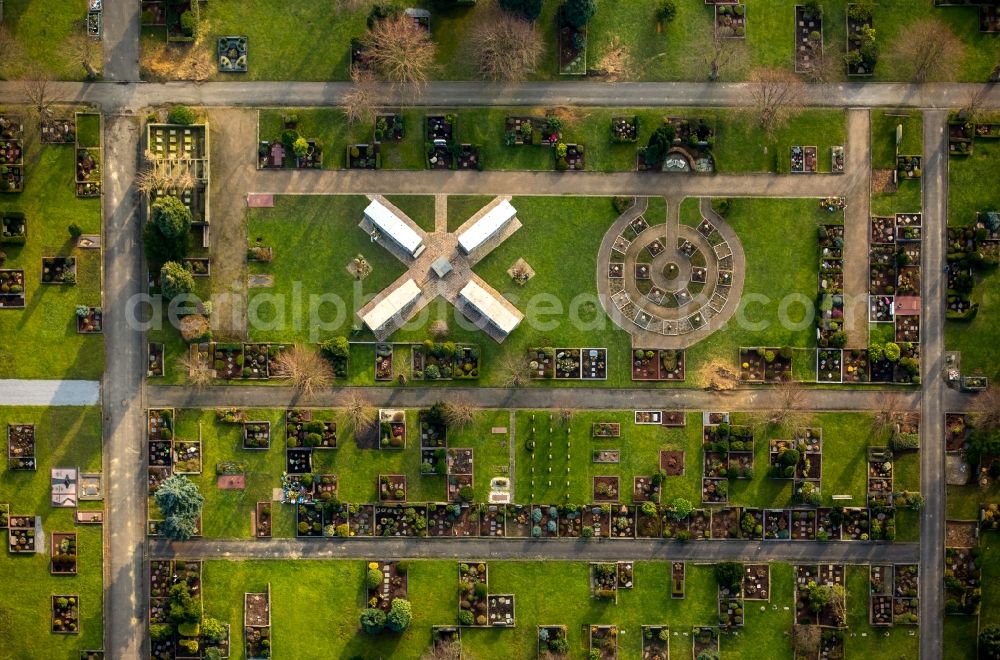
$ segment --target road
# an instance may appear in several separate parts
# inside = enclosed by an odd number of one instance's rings
[[[921,564],[919,579],[921,648],[923,657],[938,657],[943,649],[944,598],[943,591],[944,550],[946,519],[946,496],[943,398],[947,389],[942,378],[944,349],[944,321],[947,278],[941,274],[946,264],[946,241],[948,212],[948,136],[945,111],[924,112],[923,139],[924,144],[922,256],[922,290],[921,349],[923,394],[921,404],[921,481],[930,487],[924,488],[925,504],[922,515],[920,540]]]
[[[66,380],[25,380],[3,379],[0,382],[0,405],[5,406],[90,406],[97,405],[100,400],[100,381]]]
[[[196,540],[186,542],[150,541],[150,558],[215,559],[370,559],[374,557],[390,557],[396,559],[471,559],[543,561],[550,560],[595,561],[640,560],[735,561],[817,563],[916,562],[919,558],[919,547],[917,543],[803,542],[786,541],[774,542],[715,540],[683,543],[655,539],[603,540],[559,539],[408,539],[375,537],[344,540],[318,539],[280,539],[237,541]]]
[[[504,84],[457,81],[438,81],[428,83],[422,94],[416,95],[408,89],[398,90],[389,85],[377,85],[376,96],[381,105],[419,107],[548,106],[659,107],[714,107],[737,106],[747,98],[751,83],[684,83],[680,82],[642,83],[613,83],[581,81],[535,82]],[[121,108],[139,109],[148,106],[178,103],[203,106],[296,107],[337,105],[352,84],[345,82],[239,81],[195,83],[190,82],[144,83],[96,82],[90,83],[60,82],[49,85],[53,94],[62,100],[98,104],[106,109]],[[973,91],[983,88],[981,84],[949,83],[914,85],[902,83],[830,83],[807,85],[806,104],[823,107],[953,108],[962,106]],[[125,79],[132,75],[126,66],[130,48],[119,44],[105,53],[108,71]],[[11,103],[26,101],[23,87],[14,82],[2,82],[0,86],[0,97]],[[1000,108],[1000,86],[992,86],[984,98],[983,108]],[[114,33],[107,14],[105,18],[106,36]],[[105,0],[127,5],[131,0]]]
[[[142,334],[126,319],[127,301],[140,291],[142,277],[139,197],[132,185],[140,152],[139,123],[135,116],[105,115],[104,143],[106,170],[104,181],[104,297],[106,358],[103,385],[104,472],[107,483],[105,535],[105,649],[111,658],[138,658],[142,656],[146,605],[144,569],[145,511],[146,476],[141,449],[145,438],[145,407],[142,388],[145,369],[145,348]]]
[[[139,14],[140,4],[131,0],[103,0],[103,12],[103,79],[110,82],[139,81],[140,18]]]

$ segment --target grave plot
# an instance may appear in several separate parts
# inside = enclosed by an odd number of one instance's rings
[[[591,436],[594,438],[615,438],[620,437],[620,424],[616,422],[595,422],[592,426]]]
[[[272,503],[268,501],[257,501],[255,509],[254,523],[255,538],[270,538],[272,533]]]
[[[828,508],[824,507],[817,509],[817,539],[824,541],[829,540],[840,540],[842,536],[843,511],[839,508]]]
[[[435,409],[430,410],[422,410],[418,412],[418,418],[421,448],[440,448],[447,447],[447,427],[441,415]]]
[[[379,409],[379,446],[383,449],[405,449],[406,443],[406,422],[405,411],[394,409]]]
[[[84,334],[100,334],[103,330],[103,310],[99,307],[94,307],[79,305],[75,309],[76,327],[77,333]]]
[[[874,626],[891,626],[893,622],[892,611],[893,565],[869,565],[869,587],[870,591],[869,614],[869,623]]]
[[[847,9],[847,54],[845,58],[848,76],[872,76],[878,57],[878,49],[874,42],[873,16],[870,7],[854,3],[849,3]]]
[[[506,537],[506,507],[510,505],[499,506],[493,504],[479,507],[479,535],[482,537]]]
[[[375,144],[379,144],[384,141],[401,142],[405,137],[405,126],[404,117],[399,114],[390,114],[378,114],[375,116],[373,129],[373,140]]]
[[[212,346],[212,362],[216,373],[216,377],[227,380],[241,378],[244,359],[242,344],[234,344],[214,343]]]
[[[375,344],[374,353],[374,360],[375,380],[380,382],[391,381],[393,378],[394,348],[392,344],[380,342]],[[414,374],[419,371],[423,377],[423,368],[418,369],[414,366]]]
[[[487,598],[488,594],[488,566],[485,562],[475,563],[459,563],[458,570],[459,602],[459,623],[464,626],[486,626],[489,620],[487,616],[488,610]]]
[[[582,514],[581,509],[577,505],[571,504],[564,504],[559,507],[559,523],[558,536],[562,538],[579,538],[583,535]]]
[[[867,349],[848,349],[843,352],[844,367],[843,371],[844,375],[844,382],[851,383],[857,383],[868,382],[870,377],[868,355]]]
[[[638,141],[639,121],[639,117],[635,115],[630,116],[613,116],[611,119],[611,139],[613,143],[634,143]]]
[[[620,497],[619,476],[594,476],[592,487],[592,499],[596,502],[618,502]]]
[[[568,657],[569,651],[569,646],[567,640],[567,627],[564,625],[539,625],[537,629],[538,633],[536,653],[536,659],[551,658],[564,658]]]
[[[243,440],[242,447],[246,450],[266,450],[270,448],[270,421],[250,421],[242,423],[243,433]]]
[[[8,552],[15,554],[31,554],[37,551],[37,542],[36,533],[37,521],[35,516],[9,515],[8,520]]]
[[[819,625],[838,628],[846,626],[846,615],[845,566],[839,564],[817,565],[795,565],[795,620],[798,625]]]
[[[718,628],[703,626],[694,628],[691,633],[692,645],[692,658],[709,657],[719,657],[720,642]]]
[[[716,39],[746,39],[746,6],[738,3],[730,4],[715,3],[714,27]]]
[[[586,538],[609,538],[611,531],[611,509],[609,505],[588,505],[581,508],[583,529],[582,536]]]
[[[349,517],[348,515],[349,532],[351,536],[364,537],[372,536],[374,532],[375,509],[374,505],[366,504],[350,504],[348,509]]]
[[[369,607],[380,609],[388,613],[394,599],[408,600],[408,561],[372,561],[367,564],[366,585],[367,595],[366,599]]]
[[[790,147],[790,173],[817,173],[817,146],[806,146],[794,145]]]
[[[0,530],[6,530],[8,529],[10,513],[10,504],[5,502],[0,504]]]
[[[648,349],[633,349],[632,379],[639,381],[683,381],[685,377],[685,354],[683,350],[674,350],[660,349],[655,351]]]
[[[663,423],[663,411],[659,410],[636,410],[634,413],[634,423],[638,425],[659,425]]]
[[[662,516],[659,508],[653,501],[646,501],[637,507],[637,531],[636,536],[639,538],[660,538],[662,535]]]
[[[635,507],[624,505],[616,505],[611,508],[610,533],[612,538],[635,538],[635,529],[636,511]]]
[[[770,540],[786,540],[790,538],[790,530],[791,524],[790,515],[790,511],[782,509],[768,509],[764,511],[764,538]]]
[[[682,476],[684,473],[684,451],[680,450],[660,450],[660,468],[668,477],[673,476]]]
[[[711,511],[703,509],[694,509],[687,520],[680,523],[682,530],[685,523],[692,539],[698,540],[711,538]]]
[[[792,510],[791,515],[791,540],[804,540],[811,541],[816,540],[817,530],[817,514],[815,510]]]
[[[603,348],[582,348],[581,377],[585,380],[607,380],[607,349]]]
[[[425,117],[425,140],[429,143],[427,153],[427,161],[430,169],[454,169],[454,158],[450,147],[453,143],[457,122],[457,116],[453,114],[445,115],[430,115]]]
[[[24,245],[27,238],[27,224],[24,213],[17,211],[5,211],[0,214],[0,245]]]
[[[817,349],[816,377],[817,382],[826,383],[839,383],[843,382],[843,355],[844,351],[841,349]]]
[[[574,348],[556,348],[555,379],[581,379],[581,354],[580,349]]]
[[[26,424],[14,423],[7,426],[7,439],[8,469],[14,471],[32,471],[37,469],[35,431],[35,424]]]
[[[712,511],[711,520],[711,537],[715,539],[736,539],[741,537],[740,520],[740,510],[737,508],[721,508]]]
[[[375,526],[373,533],[377,536],[422,537],[427,536],[427,525],[426,506],[419,506],[396,504],[388,506],[375,506],[374,515]]]
[[[683,599],[685,596],[685,582],[686,564],[683,562],[672,562],[671,567],[671,598],[678,599]]]
[[[80,601],[78,595],[52,595],[51,600],[51,632],[59,634],[78,634],[80,630]]]
[[[753,540],[763,540],[764,536],[764,513],[763,509],[747,508],[743,510],[740,522],[740,529],[744,537]]]
[[[869,510],[866,508],[857,508],[853,507],[843,509],[844,518],[842,524],[842,537],[846,540],[855,540],[866,541],[870,539],[869,533],[870,529]]]
[[[202,460],[201,443],[198,441],[189,441],[175,440],[172,447],[173,457],[173,474],[195,475],[202,473]]]
[[[505,521],[507,536],[514,538],[526,538],[530,536],[532,527],[532,509],[531,505],[507,504],[505,507]]]
[[[945,418],[945,437],[946,451],[951,452],[955,452],[963,450],[971,433],[971,427],[967,415],[958,413],[946,413]]]
[[[871,540],[877,541],[882,540],[891,541],[895,539],[895,509],[891,507],[874,506],[869,508],[869,515]]]
[[[908,625],[916,625],[919,621],[918,578],[918,566],[914,564],[896,564],[893,571],[893,623]]]
[[[884,447],[869,447],[867,453],[867,501],[869,506],[887,506],[892,504],[893,482],[893,456],[891,451]]]
[[[457,503],[443,504],[439,503],[428,506],[428,535],[434,537],[474,537],[480,535],[480,518],[474,505],[467,503]]]
[[[590,657],[596,660],[617,660],[618,656],[618,637],[619,631],[617,625],[591,625],[589,628],[589,641]],[[599,653],[595,656],[594,651]]]
[[[57,532],[52,534],[50,542],[50,574],[55,575],[76,575],[78,557],[76,533]]]
[[[406,475],[392,474],[394,475],[379,475],[378,482],[379,502],[406,502]]]
[[[446,470],[446,449],[442,447],[435,448],[421,448],[421,476],[438,476],[444,474]]]
[[[554,154],[556,158],[555,167],[556,171],[581,171],[586,169],[585,147],[583,144],[569,143],[558,143],[555,150]]]
[[[41,267],[41,283],[46,284],[75,285],[77,280],[77,262],[75,257],[43,257]]]
[[[744,613],[745,605],[743,597],[742,586],[736,592],[730,592],[728,588],[723,587],[720,585],[718,593],[717,611],[718,617],[719,627],[724,630],[731,630],[743,627],[744,623]]]
[[[269,359],[269,350],[270,346],[268,344],[246,343],[243,346],[243,358],[242,378],[249,379],[266,380],[270,378]],[[209,274],[205,268],[205,275]]]
[[[271,635],[270,584],[268,584],[266,592],[256,593],[247,592],[244,596],[244,649],[246,660],[263,660],[272,656]]]
[[[43,118],[40,123],[41,137],[42,144],[73,144],[76,140],[76,128],[75,119],[65,118]]]
[[[308,538],[310,537],[317,538],[322,536],[323,520],[322,510],[316,503],[303,503],[296,506],[296,536]]]
[[[531,379],[549,379],[554,378],[555,372],[555,349],[550,347],[543,347],[539,348],[528,348],[526,358]]]
[[[335,422],[314,420],[312,410],[287,410],[285,415],[286,443],[287,448],[332,449],[337,448],[337,426]]]
[[[489,594],[487,598],[487,604],[489,625],[497,627],[513,627],[515,624],[515,596],[512,594]]]
[[[453,657],[453,653],[461,654],[461,629],[454,626],[431,626],[431,632],[432,636],[431,643],[432,652],[437,654],[441,657]]]
[[[770,601],[770,575],[769,564],[746,564],[744,568],[743,595],[745,600],[758,601]]]
[[[338,499],[339,488],[338,477],[334,474],[321,474],[314,476],[314,487],[317,499],[323,502],[332,502]]]
[[[976,591],[981,588],[982,574],[977,560],[980,555],[980,550],[978,546],[968,548],[946,547],[945,564],[946,571],[951,571],[951,580],[946,572],[945,578],[946,600],[946,614],[966,614],[973,615],[979,612],[979,598]]]
[[[821,6],[815,10],[803,5],[795,5],[795,73],[808,73],[814,70],[821,62],[823,55],[823,19]]]
[[[473,475],[447,475],[447,493],[449,502],[469,502],[474,498]]]
[[[590,587],[591,597],[597,599],[610,601],[617,603],[619,583],[618,576],[618,564],[610,562],[603,563],[590,563]]]
[[[248,69],[247,58],[247,36],[226,36],[224,37],[219,37],[217,42],[218,70],[223,73],[246,73]]]
[[[23,149],[23,125],[20,118],[15,116],[0,116],[0,193],[18,193],[23,190],[24,178]]]
[[[558,530],[559,514],[558,507],[550,505],[532,505],[531,510],[531,523],[532,521],[531,534],[532,538],[556,538],[558,535]]]
[[[658,503],[660,499],[661,488],[663,476],[659,474],[655,474],[651,476],[635,476],[633,479],[633,503],[640,503],[649,502]]]

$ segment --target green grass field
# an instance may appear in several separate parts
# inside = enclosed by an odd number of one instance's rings
[[[964,374],[983,374],[992,379],[1000,377],[1000,330],[995,320],[1000,311],[1000,270],[995,268],[980,275],[970,298],[981,305],[977,314],[971,321],[945,321],[946,349],[960,351],[962,355],[961,367]],[[949,226],[961,226],[975,223],[975,213],[1000,208],[1000,196],[995,185],[995,174],[1000,163],[1000,145],[991,140],[976,140],[973,155],[960,158],[956,157],[949,160]]]
[[[3,24],[13,39],[13,45],[0,62],[0,79],[13,79],[26,73],[30,66],[37,67],[41,72],[57,80],[84,80],[86,72],[81,63],[84,55],[96,70],[100,71],[102,64],[102,41],[86,38],[86,25],[87,4],[73,0],[50,0],[43,2],[28,0],[6,0],[3,10]]]
[[[0,211],[20,211],[26,215],[27,239],[25,245],[2,245],[0,249],[7,254],[4,269],[23,269],[25,278],[25,309],[0,309],[0,333],[4,338],[0,351],[0,378],[98,379],[104,367],[103,336],[77,334],[75,310],[77,305],[101,306],[101,250],[75,249],[67,226],[76,223],[84,233],[101,234],[101,199],[80,199],[75,196],[75,154],[72,145],[39,146],[37,125],[24,121],[26,132],[32,133],[25,157],[25,181],[23,193],[0,195]],[[77,283],[73,285],[41,284],[42,257],[70,255],[77,258]]]
[[[8,424],[35,423],[37,471],[8,471],[5,461],[0,469],[0,501],[9,502],[11,515],[41,516],[45,546],[42,552],[32,555],[18,555],[0,551],[0,582],[7,586],[0,600],[0,634],[5,639],[3,655],[10,658],[55,657],[61,658],[78,657],[79,650],[103,648],[102,607],[102,526],[75,526],[73,509],[50,507],[50,469],[72,467],[85,471],[102,472],[101,451],[101,408],[44,408],[0,407],[0,426],[5,434]],[[54,532],[77,532],[78,563],[76,576],[52,576],[49,571],[49,536]],[[79,635],[51,634],[50,629],[51,595],[79,595],[81,626]],[[82,502],[80,508],[101,509],[101,502]]]
[[[197,51],[215,72],[214,45],[218,36],[248,35],[250,72],[238,76],[258,80],[343,80],[349,77],[349,40],[364,35],[366,10],[330,12],[304,0],[281,3],[241,3],[234,0],[217,0],[203,8],[201,31],[204,38]],[[634,0],[627,3],[600,2],[589,28],[587,66],[590,71],[611,71],[619,78],[638,80],[707,80],[713,53],[713,9],[700,3],[679,3],[675,21],[658,27],[655,17],[657,0]],[[985,81],[996,60],[996,42],[988,35],[979,32],[976,8],[935,8],[932,0],[884,0],[877,5],[874,17],[876,41],[882,54],[872,80],[899,80],[906,75],[906,63],[889,53],[917,19],[928,16],[941,19],[964,44],[958,78],[967,81]],[[792,67],[794,0],[746,0],[747,38],[727,45],[732,55],[719,74],[722,80],[744,80],[755,67]],[[471,34],[482,8],[441,9],[428,0],[414,2],[392,1],[398,6],[423,6],[432,9],[432,38],[438,45],[434,77],[442,79],[473,79],[476,75]],[[828,0],[823,3],[825,23],[823,32],[826,55],[839,64],[845,51],[847,0]],[[557,79],[556,44],[556,15],[559,2],[546,3],[536,26],[545,46],[533,79]],[[145,30],[143,41],[147,55],[166,37],[162,28]],[[845,67],[833,64],[832,79],[846,80]],[[233,79],[233,75],[212,74],[215,79]]]

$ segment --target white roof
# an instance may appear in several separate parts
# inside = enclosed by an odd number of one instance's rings
[[[406,307],[421,295],[421,291],[413,279],[411,278],[391,292],[362,317],[363,322],[372,330],[376,331],[384,325],[398,312]]]
[[[422,239],[414,230],[389,209],[378,201],[374,199],[364,211],[365,216],[386,235],[392,239],[411,254],[416,255],[422,246]]]
[[[520,322],[522,317],[513,313],[499,300],[492,294],[474,281],[470,280],[460,292],[460,296],[469,304],[476,308],[481,314],[488,318],[492,324],[506,335],[515,329]]]
[[[490,238],[512,219],[516,216],[516,210],[507,200],[503,200],[498,205],[491,209],[458,237],[458,243],[467,254],[477,248]]]

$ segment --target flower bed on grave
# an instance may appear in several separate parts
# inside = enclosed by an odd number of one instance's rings
[[[7,439],[8,469],[14,471],[37,469],[36,454],[35,428],[34,424],[21,424],[15,423],[7,425]]]
[[[669,627],[662,625],[641,625],[642,643],[642,660],[667,660],[669,656],[669,648],[670,632]]]
[[[610,534],[612,538],[635,538],[636,507],[620,504],[611,507]]]
[[[660,450],[660,468],[668,477],[673,476],[682,476],[684,473],[684,450]]]
[[[26,242],[27,234],[27,224],[24,213],[17,211],[5,211],[0,216],[0,245],[22,245]]]
[[[405,412],[401,410],[380,409],[379,414],[379,446],[383,449],[404,449],[406,446],[406,425]]]
[[[610,517],[611,507],[607,504],[593,504],[580,507],[581,521],[582,528],[581,535],[584,538],[608,538],[610,535]]]
[[[507,505],[487,505],[484,503],[479,506],[479,533],[481,537],[502,537],[506,536],[506,519]]]
[[[44,144],[71,144],[75,143],[76,137],[76,125],[74,119],[51,118],[41,119],[40,127],[41,133],[41,142]]]
[[[175,440],[172,447],[173,457],[173,470],[175,474],[201,474],[202,470],[202,460],[201,445],[200,441],[189,441]]]
[[[314,476],[314,487],[317,499],[325,503],[336,502],[338,498],[339,488],[338,477],[334,474],[321,474]],[[326,520],[326,511],[324,511],[324,524],[328,524]]]
[[[655,502],[646,500],[638,506],[637,511],[636,534],[637,538],[662,538],[662,516],[659,507]]]
[[[587,28],[578,29],[565,23],[558,26],[558,59],[560,75],[586,75],[587,61]]]
[[[174,410],[170,408],[162,409],[149,409],[147,416],[147,437],[150,441],[159,440],[169,441],[173,439],[174,417]]]
[[[633,143],[637,142],[639,130],[639,117],[635,115],[630,116],[614,116],[611,120],[611,141],[618,144],[627,143]]]
[[[378,481],[379,502],[406,502],[406,475],[392,474],[394,475],[379,475]]]
[[[412,344],[411,349],[413,378],[417,380],[447,380],[451,379],[474,380],[479,378],[480,361],[480,349],[478,345],[469,344],[457,345],[453,342],[438,343],[427,340],[420,344]]]
[[[35,516],[26,516],[8,515],[8,552],[15,554],[28,554],[36,552]]]
[[[76,575],[78,557],[76,533],[63,533],[57,532],[52,534],[50,545],[50,574],[55,575]]]
[[[692,645],[692,658],[715,658],[719,657],[719,635],[717,629],[703,626],[694,628],[691,633]]]
[[[0,503],[0,530],[4,530],[8,529],[9,523],[10,513],[10,503]]]
[[[558,507],[551,505],[531,505],[531,538],[558,538],[559,511]]]
[[[560,142],[557,145],[554,153],[555,157],[555,169],[558,171],[581,171],[586,168],[585,153],[585,148],[583,144],[567,143]]]
[[[817,349],[816,377],[817,382],[838,383],[843,382],[843,349]]]
[[[218,64],[219,71],[223,73],[244,73],[248,71],[247,54],[247,36],[226,36],[218,38],[217,46]]]
[[[740,532],[744,538],[755,540],[762,540],[764,537],[764,512],[762,509],[750,508],[744,508],[740,520]]]
[[[242,448],[246,450],[266,450],[270,448],[270,442],[271,438],[269,421],[249,421],[243,423],[243,439]]]
[[[257,593],[244,593],[244,634],[245,656],[248,660],[255,660],[259,658],[270,658],[272,653],[271,634],[270,585],[267,592]]]
[[[76,193],[78,197],[95,197],[100,195],[102,177],[100,161],[100,148],[78,148],[76,160]]]
[[[427,535],[426,506],[405,506],[401,504],[396,504],[389,506],[375,506],[374,515],[375,526],[374,531],[374,536],[424,537]]]
[[[964,548],[946,547],[945,564],[946,571],[951,571],[952,580],[945,578],[946,598],[946,613],[951,614],[963,613],[973,615],[979,613],[979,596],[977,592],[981,587],[981,549],[977,546],[970,548]]]
[[[388,381],[392,380],[393,376],[394,349],[392,343],[380,343],[375,344],[374,352],[375,358],[374,368],[376,381]]]
[[[590,589],[591,597],[597,599],[617,601],[618,579],[618,568],[616,563],[607,562],[605,563],[590,563]]]
[[[77,306],[75,316],[77,329],[77,333],[84,334],[98,334],[102,332],[103,326],[103,313],[100,307]]]
[[[823,25],[822,8],[814,12],[806,6],[796,4],[795,11],[795,73],[807,73],[813,71],[816,65],[823,59]]]
[[[290,448],[333,449],[337,448],[337,422],[313,420],[313,411],[293,409],[286,411],[286,446]]]
[[[558,117],[552,115],[545,117],[519,116],[509,116],[505,118],[504,139],[505,146],[517,146],[528,145],[551,146],[557,144],[562,137],[561,133],[562,123]]]
[[[590,633],[589,640],[590,657],[594,660],[617,660],[618,656],[618,638],[619,630],[617,625],[591,625],[589,628]],[[594,653],[595,651],[599,652],[595,657]]]
[[[592,490],[593,500],[597,502],[618,502],[620,495],[619,476],[593,476],[593,486]]]
[[[373,143],[378,144],[384,141],[389,142],[401,142],[405,137],[405,125],[403,116],[399,114],[377,114],[374,120],[373,133]]]
[[[847,53],[845,59],[848,76],[871,76],[874,72],[878,57],[878,49],[875,43],[875,34],[872,13],[868,7],[853,3],[849,3],[846,10],[847,22]]]
[[[475,537],[480,535],[480,521],[475,505],[467,503],[451,503],[447,504],[439,503],[428,506],[428,535],[438,537]]]
[[[270,538],[272,533],[272,503],[268,501],[261,501],[256,503],[255,514],[255,538]]]
[[[388,613],[391,608],[392,601],[396,599],[408,600],[408,561],[394,561],[368,562],[366,579],[367,603],[369,607],[380,609]]]
[[[620,437],[620,424],[615,422],[595,422],[592,426],[592,438],[613,438]]]
[[[323,528],[322,509],[318,504],[312,503],[304,503],[296,505],[296,537],[321,537]]]
[[[741,538],[740,517],[740,512],[739,508],[722,508],[713,510],[711,518],[711,537],[715,539],[736,539]]]
[[[488,566],[484,563],[473,563],[460,563],[458,567],[459,604],[458,619],[461,625],[470,626],[474,625],[481,626],[487,625],[488,620],[487,616],[488,606],[487,600],[488,590]]]
[[[43,257],[41,269],[41,282],[45,284],[54,284],[75,285],[77,280],[77,262],[75,257]]]
[[[234,379],[242,377],[244,358],[243,349],[243,345],[239,343],[232,344],[220,343],[215,343],[212,345],[213,351],[213,363],[217,378],[228,379]]]
[[[685,355],[683,350],[673,350],[661,349],[656,351],[648,349],[633,349],[632,379],[642,381],[674,380],[683,381],[685,377]]]
[[[922,157],[919,155],[898,155],[896,168],[900,178],[917,179],[921,178],[921,171]]]
[[[15,193],[22,192],[24,171],[23,164],[23,126],[19,118],[10,116],[0,116],[0,192]]]
[[[531,379],[549,379],[554,378],[555,370],[555,349],[551,347],[542,347],[538,348],[528,348],[526,358]]]
[[[633,481],[633,502],[637,503],[650,502],[659,502],[663,477],[660,473],[650,476],[634,476]]]
[[[746,7],[742,4],[717,4],[715,6],[715,35],[717,39],[745,39],[746,33]]]
[[[371,145],[360,143],[346,147],[346,161],[348,169],[359,169],[376,170],[381,168],[381,160],[380,145],[376,144]]]
[[[443,447],[421,447],[421,475],[426,476],[436,476],[446,474],[446,449]]]
[[[24,271],[20,269],[0,269],[0,308],[24,308],[25,304],[24,287]]]
[[[768,509],[764,511],[764,538],[767,540],[787,540],[790,536],[790,511],[782,509]]]
[[[52,595],[51,600],[51,632],[59,634],[78,634],[80,630],[79,607],[79,595]]]
[[[791,539],[812,541],[816,540],[817,530],[817,515],[815,510],[793,510],[791,514]]]
[[[539,625],[537,629],[537,639],[536,658],[565,658],[569,656],[569,646],[567,640],[567,627],[564,625],[551,625],[543,626]]]

